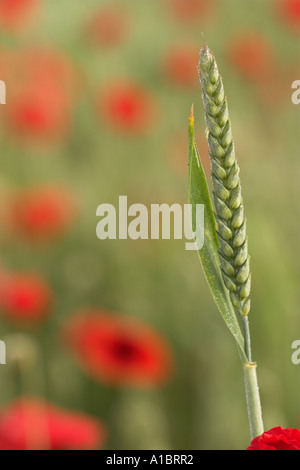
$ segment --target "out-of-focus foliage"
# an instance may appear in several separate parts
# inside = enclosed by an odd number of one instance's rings
[[[299,110],[291,102],[291,83],[299,77],[299,1],[237,0],[71,1],[0,0],[0,79],[7,83],[7,105],[1,105],[0,156],[1,240],[0,337],[7,345],[7,366],[0,366],[0,406],[29,436],[27,446],[41,446],[33,423],[41,427],[41,414],[49,425],[48,447],[104,447],[108,449],[245,449],[250,441],[241,366],[236,348],[211,298],[196,252],[185,250],[185,240],[101,240],[96,238],[96,207],[104,202],[118,206],[119,195],[128,195],[128,204],[187,203],[187,125],[190,106],[194,102],[197,144],[208,175],[210,171],[197,69],[198,52],[205,39],[215,54],[226,88],[244,195],[252,273],[252,306],[250,318],[254,360],[258,361],[258,375],[266,430],[275,426],[298,427],[300,422],[299,372],[291,360],[291,343],[298,338],[299,316],[299,203]],[[76,333],[71,346],[64,333],[82,312],[95,312],[99,326]],[[0,418],[0,435],[7,436],[3,446],[20,447],[25,441],[14,441],[14,431]],[[32,397],[24,405],[23,422],[19,413],[23,395]],[[24,415],[32,422],[31,431],[27,431]],[[81,428],[82,419],[86,423],[85,434],[75,431]],[[100,374],[89,374],[89,368]]]

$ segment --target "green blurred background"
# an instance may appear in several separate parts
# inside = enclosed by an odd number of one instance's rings
[[[200,85],[197,81],[197,53],[205,40],[214,52],[224,81],[241,175],[248,230],[252,277],[252,306],[250,316],[253,356],[257,363],[265,429],[280,425],[287,427],[300,427],[299,368],[291,362],[291,343],[299,337],[299,108],[291,103],[291,83],[299,77],[299,36],[293,20],[280,12],[281,2],[262,0],[228,0],[180,3],[172,0],[73,1],[47,0],[39,3],[34,19],[21,28],[0,28],[0,58],[12,53],[22,58],[32,48],[49,49],[65,57],[72,69],[76,84],[72,93],[69,128],[56,138],[31,135],[30,139],[11,124],[9,73],[7,80],[7,106],[1,106],[1,212],[6,211],[5,204],[11,194],[19,189],[52,184],[67,187],[76,198],[79,209],[69,230],[47,243],[33,243],[1,226],[1,266],[9,271],[35,271],[44,276],[54,292],[54,303],[47,319],[29,328],[0,315],[0,338],[8,342],[7,366],[0,366],[0,407],[23,394],[42,396],[67,409],[85,412],[102,420],[109,430],[105,449],[245,449],[250,443],[242,370],[235,344],[213,302],[196,253],[185,250],[185,240],[98,240],[96,236],[96,207],[105,202],[117,205],[119,195],[128,195],[128,203],[187,203],[187,125],[190,108],[194,103],[198,147],[209,173]],[[166,385],[147,390],[136,387],[111,387],[93,379],[80,369],[60,340],[58,332],[61,324],[75,312],[89,306],[130,315],[151,324],[168,342],[175,356],[175,372]],[[102,91],[120,81],[125,80],[142,87],[155,109],[154,117],[144,130],[119,127],[100,111]],[[38,361],[20,371],[10,359],[14,346],[25,338],[36,347]],[[104,32],[92,30],[93,19],[109,8],[113,19]],[[242,42],[255,46],[237,51]]]

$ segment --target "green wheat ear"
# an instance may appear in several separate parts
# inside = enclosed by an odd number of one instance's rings
[[[237,163],[232,135],[227,103],[222,82],[214,56],[206,45],[201,50],[198,70],[202,87],[202,98],[204,106],[207,129],[206,134],[208,142],[211,164],[213,188],[213,194],[221,268],[224,283],[229,291],[232,304],[242,317],[248,316],[250,308],[250,295],[251,279],[246,230],[246,225],[239,173],[239,168]]]
[[[199,71],[207,128],[206,133],[209,147],[212,173],[213,191],[213,205],[212,203],[200,158],[194,138],[194,119],[192,110],[189,120],[188,134],[189,172],[189,203],[193,205],[198,204],[204,204],[205,208],[204,226],[205,240],[204,244],[198,251],[203,269],[215,302],[221,314],[237,343],[243,366],[247,404],[251,438],[261,435],[264,431],[256,370],[256,363],[251,360],[251,343],[248,314],[250,309],[250,268],[244,211],[238,165],[236,160],[227,104],[224,92],[222,80],[214,56],[206,45],[200,50]],[[192,228],[197,224],[196,217],[192,215]],[[241,316],[242,332],[237,317],[236,312]]]

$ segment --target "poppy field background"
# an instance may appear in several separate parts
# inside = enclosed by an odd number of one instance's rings
[[[265,430],[278,426],[300,428],[300,369],[291,362],[291,343],[299,337],[299,108],[291,103],[291,83],[299,77],[299,51],[300,0],[116,0],[71,0],[0,0],[0,79],[7,83],[7,103],[0,108],[0,339],[7,343],[7,364],[0,366],[0,449],[36,448],[175,449],[245,449],[250,443],[242,370],[237,350],[213,302],[196,253],[185,249],[185,240],[99,240],[96,236],[96,209],[102,202],[117,205],[120,194],[128,196],[128,204],[187,203],[187,127],[190,108],[194,104],[196,141],[208,177],[210,172],[200,87],[196,67],[204,37],[215,54],[224,81],[243,186],[251,260],[252,285],[250,321],[253,357],[257,361]]]

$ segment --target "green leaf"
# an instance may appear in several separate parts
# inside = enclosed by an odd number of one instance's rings
[[[191,112],[189,123],[189,204],[195,205],[200,204],[204,204],[204,245],[198,251],[203,269],[212,294],[215,302],[227,326],[237,342],[242,358],[243,362],[248,362],[244,350],[244,341],[238,321],[230,299],[229,292],[224,283],[221,272],[218,250],[218,241],[216,229],[216,224],[209,192],[204,172],[194,138],[194,122],[193,113]],[[195,228],[195,212],[193,209],[192,214],[192,223],[193,231]]]

